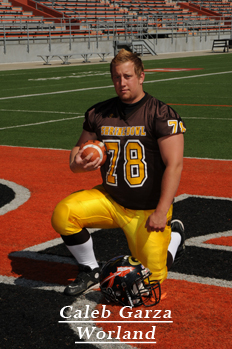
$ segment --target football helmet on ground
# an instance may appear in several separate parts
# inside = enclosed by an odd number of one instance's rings
[[[160,282],[150,279],[151,272],[141,264],[138,260],[131,256],[119,256],[110,260],[104,265],[100,274],[100,288],[107,301],[112,301],[120,304],[124,306],[129,306],[133,307],[142,305],[149,306],[154,306],[160,301],[161,293]]]

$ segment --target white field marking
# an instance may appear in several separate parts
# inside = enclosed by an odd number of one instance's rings
[[[88,73],[83,72],[83,74],[79,75],[74,74],[76,73],[71,74],[73,75],[65,76],[54,77],[46,78],[28,79],[28,81],[39,81],[56,80],[60,80],[70,78],[82,78],[95,76],[110,75],[110,72],[105,72],[95,71],[97,72],[91,71],[86,72]]]
[[[113,85],[109,85],[107,86],[102,86],[85,88],[69,90],[51,92],[34,94],[22,95],[17,96],[1,97],[0,100],[16,99],[20,98],[24,98],[40,96],[51,95],[59,94],[68,93],[78,92],[91,90],[104,89],[112,88],[115,86]],[[168,81],[186,79],[191,78],[189,79],[194,78],[217,75],[226,74],[232,73],[232,71],[224,71],[226,72],[222,72],[203,74],[195,75],[180,77],[171,78],[163,79],[158,80],[144,81],[144,84],[149,83],[165,82]]]
[[[224,197],[207,196],[199,195],[182,194],[174,198],[174,203],[184,200],[188,198],[192,198],[190,197],[197,198],[211,199],[220,200],[225,200],[232,201],[232,198]],[[228,161],[226,160],[221,160],[224,161]],[[204,160],[203,158],[202,160]],[[210,158],[209,160],[211,160]],[[231,161],[230,159],[229,161]]]
[[[18,251],[10,253],[9,256],[13,257],[22,258],[26,258],[32,260],[42,261],[58,263],[73,265],[77,265],[77,263],[73,258],[69,257],[59,256],[55,255],[45,254],[46,253],[41,254],[37,252],[34,252],[22,250],[23,251]],[[63,242],[62,240],[61,243]]]
[[[19,110],[9,109],[0,109],[0,111],[11,112],[16,112],[33,113],[37,113],[54,114],[60,114],[77,115],[81,113],[74,112],[70,112],[54,111],[50,111],[34,110],[21,110],[17,109]]]
[[[222,237],[232,237],[232,230],[224,232],[219,232],[212,234],[205,235],[189,238],[185,243],[186,246],[193,246],[210,249],[217,250],[229,251],[232,252],[232,246],[218,245],[206,243],[205,242],[211,239],[214,239]]]
[[[37,281],[28,279],[4,276],[5,275],[0,275],[0,283],[7,284],[15,285],[33,288],[41,288],[39,289],[54,291],[59,292],[63,292],[65,286],[61,286],[56,284],[49,284],[41,281]],[[175,272],[169,272],[168,275],[167,279],[182,280],[184,280],[190,282],[216,286],[221,287],[232,288],[232,281],[222,280],[224,279],[218,279],[206,277],[202,277],[193,275],[189,275]],[[87,295],[91,292],[86,292]]]
[[[0,183],[9,187],[15,192],[15,198],[8,204],[7,204],[0,208],[0,216],[5,214],[10,211],[17,209],[17,208],[25,203],[29,199],[31,195],[29,190],[26,188],[13,182],[8,181],[3,179],[0,179]]]
[[[45,93],[31,94],[25,95],[13,96],[5,97],[1,97],[0,100],[16,99],[21,98],[35,97],[39,96],[52,95],[68,93],[79,92],[90,90],[102,89],[106,89],[114,87],[113,85],[108,85],[110,86],[95,87],[85,88],[69,90],[58,91]]]
[[[215,244],[211,244],[205,243],[207,241],[211,239],[223,237],[228,237],[232,236],[232,230],[229,231],[219,232],[217,232],[212,234],[202,235],[198,235],[200,236],[190,238],[185,241],[185,245],[188,246],[195,246],[201,248],[206,248],[216,250],[220,250],[232,252],[232,246],[219,245]],[[199,198],[210,199],[219,200],[223,200],[232,201],[232,198],[219,197],[209,196],[202,196],[196,195],[182,194],[175,198],[174,202],[178,202],[186,199],[190,197]]]
[[[38,252],[43,251],[48,248],[54,247],[63,243],[63,242],[62,238],[55,238],[57,239],[50,240],[44,243],[43,243],[29,247],[20,251],[17,251],[10,253],[10,256],[22,258],[26,258],[36,260],[51,262],[62,263],[74,265],[78,265],[74,258],[70,257],[52,255],[50,254],[40,253]],[[95,229],[88,228],[89,233],[91,234],[96,231],[100,230],[99,228]]]
[[[182,280],[194,283],[217,286],[219,287],[232,288],[232,281],[227,281],[227,280],[211,278],[207,277],[203,277],[192,275],[183,274],[175,272],[169,272],[168,275],[167,279]]]
[[[65,121],[72,120],[80,118],[82,118],[85,116],[75,116],[77,117],[65,118],[53,120],[49,120],[41,122],[33,123],[29,124],[25,124],[19,125],[11,126],[0,128],[0,132],[2,130],[18,128],[24,127],[35,126],[43,124],[53,123],[56,122],[60,122]]]
[[[0,128],[0,132],[2,130],[18,128],[24,127],[35,126],[43,124],[58,122],[70,120],[81,118],[84,118],[84,114],[80,116],[69,118],[65,118],[53,120],[46,120],[48,121],[34,123],[11,126]],[[202,119],[209,120],[232,121],[232,119],[228,118],[213,118],[195,117],[185,117],[185,119],[193,119],[204,120]],[[68,113],[71,114],[76,114],[74,113]],[[63,114],[66,114],[64,111]],[[35,112],[37,111],[32,111]],[[80,113],[75,113],[78,114]],[[1,112],[1,108],[0,110]],[[30,112],[29,110],[28,112]],[[52,113],[51,111],[50,113]],[[58,111],[57,113],[59,113]],[[38,112],[39,114],[39,111]]]
[[[232,161],[231,159],[219,159],[209,158],[205,158],[191,157],[183,157],[186,159],[191,159],[202,160],[217,161],[224,161],[224,162],[228,161]]]
[[[187,76],[181,77],[177,77],[164,79],[149,81],[144,81],[144,83],[149,83],[160,82],[167,81],[178,80],[192,78],[202,77],[209,76],[224,74],[232,73],[232,71],[226,71],[224,72],[220,72],[212,73],[202,74]]]
[[[212,118],[208,117],[210,118],[204,117],[184,117],[184,121],[186,119],[190,119],[205,120],[213,120],[232,121],[232,118]]]
[[[7,112],[17,112],[22,113],[20,112],[27,113],[35,113],[52,114],[56,114],[73,115],[78,115],[81,113],[75,112],[71,112],[53,111],[33,110],[26,110],[16,109],[18,110],[12,109],[0,109],[0,111]],[[207,120],[221,120],[232,121],[232,118],[219,118],[201,117],[184,117],[184,119],[188,119]],[[197,105],[193,107],[200,107],[205,105]],[[181,106],[182,106],[182,104],[178,104]],[[218,105],[219,108],[221,106],[219,105]],[[172,105],[172,103],[169,104]],[[183,106],[185,106],[184,104]],[[213,106],[215,107],[215,105]],[[217,104],[216,106],[217,108]],[[84,117],[83,115],[82,117]]]
[[[20,278],[11,277],[0,275],[0,283],[11,285],[27,287],[32,288],[41,289],[43,290],[54,291],[62,293],[64,289],[64,286],[61,286],[57,284],[51,284],[40,281],[36,281],[19,277]]]
[[[70,149],[53,148],[49,148],[35,147],[37,148],[33,147],[26,147],[22,146],[6,145],[0,145],[0,147],[7,147],[14,148],[29,149],[33,149],[38,150],[36,149],[43,150],[49,150],[62,151],[66,151],[70,152]]]
[[[39,253],[39,252],[44,250],[58,245],[62,243],[64,243],[63,242],[62,238],[55,238],[57,239],[50,240],[44,243],[38,244],[22,250],[20,251],[16,251],[9,254],[11,256],[15,257],[26,258],[36,260],[51,262],[62,263],[68,264],[75,265],[77,264],[73,258],[69,257],[65,257],[47,254],[43,254]]]

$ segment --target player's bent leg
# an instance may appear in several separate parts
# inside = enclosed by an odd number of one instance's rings
[[[83,228],[81,232],[71,235],[66,236],[61,234],[61,236],[68,249],[72,254],[75,258],[79,264],[79,272],[77,278],[69,285],[64,289],[64,294],[72,296],[76,296],[82,293],[88,289],[93,288],[99,281],[100,269],[94,253],[93,246],[92,238],[87,229]]]
[[[92,270],[95,268],[99,268],[99,266],[94,253],[93,246],[92,238],[87,229],[83,228],[82,231],[76,234],[71,235],[67,236],[61,235],[62,238],[66,246],[75,258],[79,264],[89,266]]]
[[[112,204],[106,197],[104,190],[101,185],[90,190],[85,190],[73,193],[69,196],[61,201],[56,207],[53,213],[52,220],[52,225],[55,231],[62,235],[71,235],[75,234],[79,232],[84,228],[111,228],[118,227],[113,220],[111,215],[112,207],[111,209]]]
[[[148,267],[152,274],[150,278],[152,280],[158,280],[161,284],[167,277],[167,251],[170,240],[171,228],[167,226],[164,232],[154,232],[150,233],[146,241],[144,241],[144,246],[142,250],[138,252],[138,258],[144,265]]]
[[[67,295],[76,296],[81,294],[90,288],[94,287],[99,281],[99,277],[100,269],[95,257],[93,248],[92,239],[88,231],[85,227],[91,227],[112,228],[115,224],[112,219],[110,213],[110,203],[105,197],[104,192],[101,192],[101,187],[98,189],[94,189],[87,191],[76,192],[60,202],[55,209],[52,218],[52,224],[55,230],[60,233],[63,240],[69,250],[73,255],[79,264],[79,272],[77,278],[69,285],[65,288],[64,293]]]
[[[166,279],[167,275],[167,254],[168,246],[170,242],[171,230],[170,224],[172,215],[172,206],[168,212],[167,219],[168,224],[163,232],[156,232],[148,233],[145,227],[145,223],[148,217],[153,211],[138,211],[134,218],[124,229],[125,234],[127,238],[128,244],[132,255],[138,259],[142,264],[150,270],[152,274],[150,279],[159,281],[161,283]]]

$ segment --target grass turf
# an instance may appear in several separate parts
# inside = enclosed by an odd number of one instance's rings
[[[91,105],[105,99],[115,96],[114,90],[109,72],[109,63],[106,64],[52,67],[48,69],[41,69],[0,72],[1,114],[0,126],[1,144],[5,145],[71,149],[81,133],[84,113]],[[187,132],[185,138],[185,157],[200,157],[226,159],[232,159],[231,120],[232,99],[231,94],[231,53],[206,56],[144,61],[145,69],[154,68],[201,68],[201,70],[147,73],[144,85],[144,90],[170,105],[181,115],[187,127]]]

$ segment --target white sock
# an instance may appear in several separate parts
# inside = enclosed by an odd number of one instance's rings
[[[181,235],[177,232],[171,232],[171,240],[169,246],[168,245],[168,250],[171,254],[173,258],[173,262],[174,261],[176,254],[178,248],[181,242]]]
[[[90,235],[90,239],[86,242],[82,244],[78,245],[70,246],[66,246],[75,258],[79,264],[85,265],[89,266],[92,270],[95,268],[99,267],[98,263],[97,263],[93,249],[93,245],[92,238]]]

